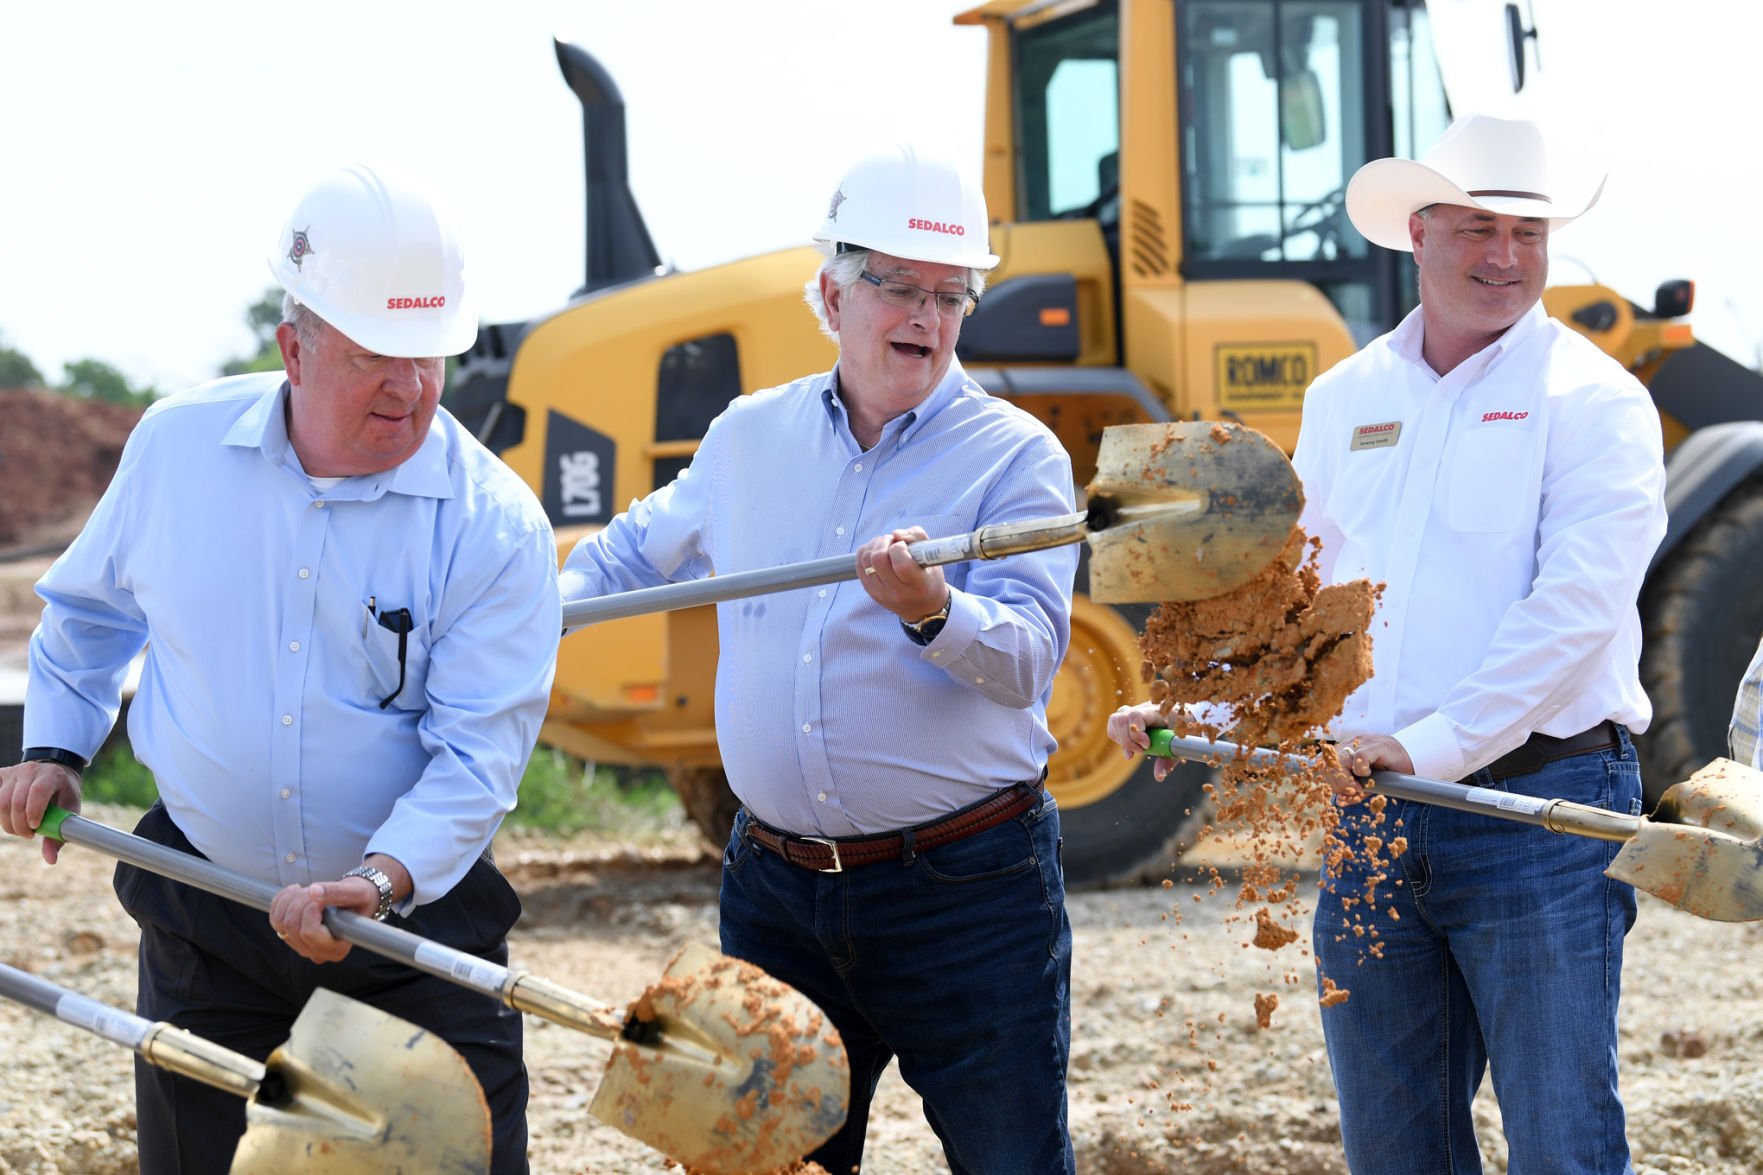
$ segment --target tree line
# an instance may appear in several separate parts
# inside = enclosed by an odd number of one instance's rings
[[[111,363],[95,358],[83,358],[64,364],[62,380],[51,384],[26,353],[7,344],[0,331],[0,388],[45,389],[73,397],[144,408],[162,393],[153,385],[136,385]],[[245,310],[244,316],[258,348],[254,355],[237,357],[224,363],[216,375],[224,376],[281,369],[281,358],[275,342],[275,331],[281,320],[281,290],[272,288]]]

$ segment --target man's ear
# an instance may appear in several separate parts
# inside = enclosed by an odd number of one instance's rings
[[[300,383],[300,363],[302,357],[298,333],[295,327],[288,323],[282,323],[276,328],[275,337],[290,384],[297,387]]]
[[[1417,258],[1422,249],[1427,223],[1425,219],[1416,212],[1410,214],[1408,225],[1412,249]]]
[[[839,320],[842,313],[842,300],[844,291],[824,269],[818,276],[822,300],[825,308],[828,326],[836,334],[839,329]]]

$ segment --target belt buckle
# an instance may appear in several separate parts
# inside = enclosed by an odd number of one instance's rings
[[[804,842],[820,844],[828,847],[832,854],[833,863],[830,868],[816,868],[815,871],[826,873],[843,873],[843,869],[837,842],[828,838],[805,836],[801,836],[796,839]]]

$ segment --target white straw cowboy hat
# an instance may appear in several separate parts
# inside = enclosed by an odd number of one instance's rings
[[[1547,218],[1554,232],[1594,206],[1602,192],[1603,179],[1584,204],[1575,208],[1560,187],[1560,175],[1551,175],[1543,135],[1534,122],[1471,113],[1454,122],[1420,161],[1392,158],[1370,161],[1356,172],[1346,190],[1346,207],[1352,223],[1371,243],[1403,252],[1413,249],[1408,226],[1410,214],[1434,203],[1470,207],[1502,215]]]

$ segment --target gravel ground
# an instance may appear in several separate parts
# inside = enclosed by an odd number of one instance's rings
[[[1254,921],[1224,894],[1182,882],[1172,886],[1076,895],[1070,903],[1076,941],[1071,1108],[1080,1172],[1091,1173],[1310,1175],[1344,1172],[1304,938],[1276,952],[1253,949]],[[1763,1074],[1753,1059],[1763,1051],[1763,924],[1721,924],[1695,919],[1643,894],[1641,919],[1630,938],[1621,1047],[1632,1143],[1640,1175],[1738,1175],[1763,1169]],[[512,947],[516,963],[570,986],[620,1003],[634,998],[685,941],[715,942],[716,865],[686,841],[643,851],[591,841],[557,842],[529,838],[504,842],[498,853],[528,903]],[[0,1007],[0,1173],[107,1175],[134,1171],[131,1063],[126,1050],[11,1003]],[[0,960],[106,1002],[132,1008],[135,934],[109,889],[110,863],[92,851],[73,849],[54,870],[43,867],[34,845],[0,840]],[[591,1119],[586,1110],[605,1060],[604,1044],[529,1017],[532,1159],[535,1173],[642,1173],[668,1170],[660,1156]],[[866,1175],[911,1175],[944,1169],[938,1147],[909,1090],[890,1073],[872,1123]],[[1505,1171],[1496,1106],[1485,1087],[1479,1105],[1487,1170]],[[1257,1027],[1254,996],[1279,994],[1270,1029]],[[102,808],[87,814],[126,828],[133,814]]]

